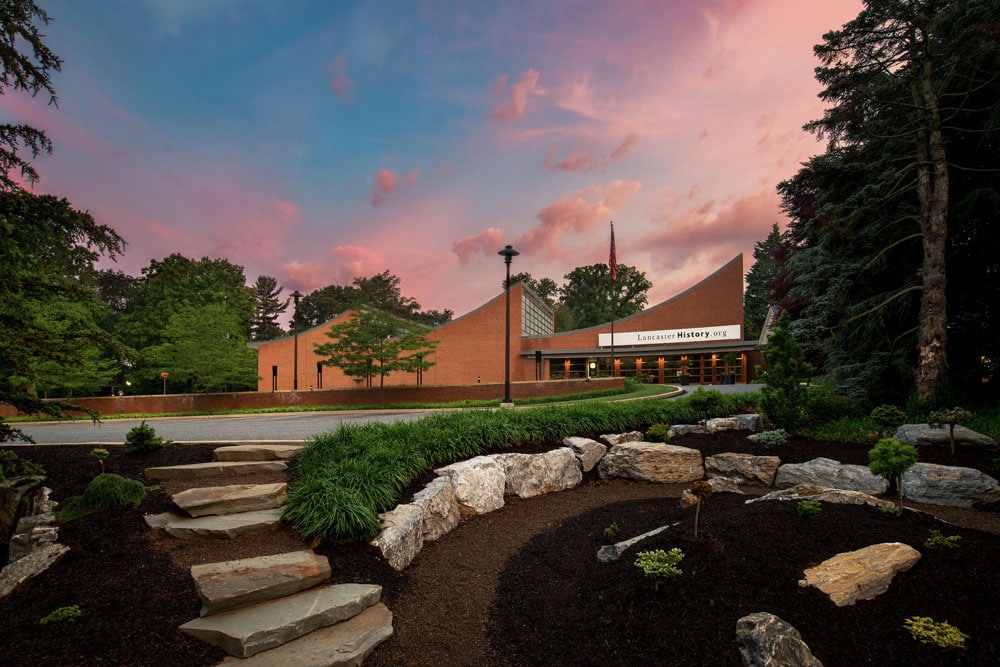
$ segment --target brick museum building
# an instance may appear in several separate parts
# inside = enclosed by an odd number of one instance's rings
[[[647,382],[679,385],[682,373],[691,384],[721,384],[727,379],[740,383],[753,380],[753,366],[760,363],[762,344],[757,340],[743,341],[743,258],[742,253],[690,288],[633,316],[587,328],[555,334],[553,310],[521,282],[510,285],[510,382],[533,382],[607,376],[640,377]],[[427,337],[437,342],[436,350],[427,357],[435,365],[419,374],[391,374],[385,378],[386,386],[408,385],[439,386],[502,383],[505,378],[505,293],[501,294],[469,313],[431,329]],[[296,379],[299,391],[354,388],[359,385],[336,368],[323,365],[313,346],[330,342],[328,328],[355,316],[348,311],[323,324],[283,338],[250,344],[258,351],[259,392],[290,391]]]

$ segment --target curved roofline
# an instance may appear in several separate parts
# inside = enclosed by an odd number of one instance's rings
[[[711,281],[738,261],[742,261],[743,253],[741,252],[708,276],[690,287],[671,297],[637,313],[615,321],[617,323],[625,323],[664,306],[700,288]],[[603,323],[584,328],[546,335],[534,336],[522,336],[522,338],[553,338],[597,330],[608,326],[611,320]]]

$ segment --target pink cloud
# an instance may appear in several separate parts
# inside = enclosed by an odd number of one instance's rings
[[[300,221],[300,208],[292,203],[282,199],[276,199],[273,204],[279,219],[286,224],[290,226],[297,225]]]
[[[492,252],[496,252],[503,245],[504,230],[497,228],[491,227],[484,231],[475,235],[465,237],[456,241],[452,245],[452,250],[458,257],[461,264],[468,264],[476,255],[488,255]]]
[[[371,197],[371,204],[377,208],[402,192],[401,188],[404,184],[404,179],[394,169],[379,169],[373,179],[373,189]],[[419,170],[414,169],[405,177],[405,187],[411,187],[418,181],[420,174]]]
[[[638,138],[635,133],[630,133],[625,138],[620,145],[613,150],[606,160],[606,164],[609,164],[619,162],[624,159],[636,145]]]
[[[506,102],[493,111],[492,116],[495,120],[503,122],[519,119],[523,116],[526,110],[529,95],[544,95],[547,91],[539,85],[540,72],[529,68],[523,74],[521,80],[512,86],[509,97]],[[506,86],[506,76],[503,76],[497,86],[496,95],[500,96],[504,93]]]
[[[567,156],[560,160],[556,156],[558,149],[558,145],[550,145],[547,150],[544,162],[544,166],[551,171],[576,171],[584,173],[588,173],[596,169],[599,165],[599,161],[589,153],[589,149],[584,147],[573,147]]]
[[[329,85],[341,101],[348,102],[353,99],[352,89],[355,84],[354,80],[348,75],[348,68],[346,60],[342,55],[337,55],[332,66],[333,74],[329,81]]]
[[[372,275],[384,269],[385,261],[382,255],[365,247],[344,245],[331,248],[329,253],[340,263],[335,268],[341,284],[349,284],[353,278]]]
[[[151,234],[163,240],[174,241],[184,238],[179,232],[158,220],[149,220],[144,225],[147,231]]]
[[[293,291],[297,289],[307,293],[328,284],[324,278],[326,266],[323,262],[314,261],[308,262],[301,262],[297,260],[283,264],[280,268],[280,272],[283,284]]]
[[[565,197],[544,208],[536,215],[540,223],[520,237],[517,242],[518,247],[527,253],[558,257],[568,253],[563,238],[570,234],[585,235],[599,225],[613,219],[616,209],[641,189],[641,184],[636,181],[627,182],[615,180],[603,188],[592,186],[579,193]]]

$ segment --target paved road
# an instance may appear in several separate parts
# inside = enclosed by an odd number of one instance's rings
[[[433,412],[418,410],[399,410],[395,411],[365,411],[313,413],[284,413],[265,415],[157,418],[146,419],[147,423],[155,428],[158,435],[173,441],[184,442],[254,441],[269,440],[303,440],[319,433],[332,430],[345,423],[410,421]],[[97,426],[90,422],[27,423],[13,425],[35,440],[36,444],[124,444],[126,433],[143,421],[139,419],[102,420]]]
[[[317,413],[283,413],[263,415],[152,418],[145,420],[155,428],[158,435],[176,442],[225,442],[303,440],[319,433],[332,430],[345,423],[412,421],[435,411],[429,410],[387,410],[383,411],[352,411]],[[83,421],[50,423],[13,424],[35,440],[36,444],[124,444],[126,433],[143,421],[139,419],[102,420],[98,425]],[[762,385],[738,384],[707,387],[726,393],[756,391]],[[685,387],[689,393],[697,387]]]

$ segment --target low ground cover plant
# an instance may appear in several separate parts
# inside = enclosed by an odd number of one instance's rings
[[[63,507],[57,514],[57,518],[63,522],[71,521],[94,512],[115,507],[138,508],[147,494],[152,491],[159,490],[159,486],[146,486],[141,481],[128,479],[113,473],[101,473],[90,482],[82,495],[71,497],[65,501]]]
[[[668,442],[670,437],[670,432],[671,426],[668,424],[656,424],[648,428],[646,435],[646,439],[651,442]]]
[[[82,616],[83,612],[78,605],[71,605],[57,608],[43,618],[39,620],[39,625],[46,626],[46,625],[62,623],[71,623],[75,622]]]
[[[822,506],[820,500],[810,499],[802,500],[797,503],[796,510],[797,515],[802,518],[813,518],[820,514],[822,510]]]
[[[755,442],[767,448],[777,447],[783,445],[787,442],[788,434],[784,429],[776,429],[760,432],[756,437]]]
[[[937,622],[929,617],[915,616],[904,620],[904,626],[914,638],[924,643],[931,643],[944,648],[964,648],[966,640],[969,636],[947,622]]]
[[[654,588],[659,591],[659,585],[662,580],[681,575],[683,571],[677,566],[685,556],[680,548],[674,547],[669,552],[662,549],[638,552],[635,566],[642,570],[646,577],[655,579]]]
[[[929,537],[924,541],[924,545],[929,548],[956,548],[961,537],[960,535],[954,535],[946,536],[939,530],[931,528]]]

